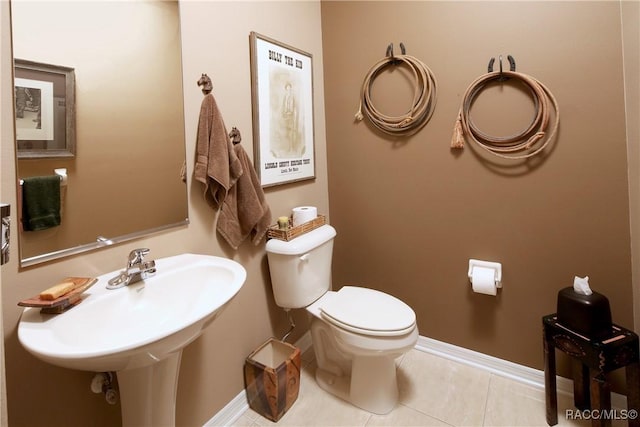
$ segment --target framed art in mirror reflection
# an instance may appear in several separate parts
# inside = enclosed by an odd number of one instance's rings
[[[17,154],[18,158],[46,158],[73,157],[75,153],[75,77],[74,68],[47,64],[15,58],[15,98],[16,126]]]

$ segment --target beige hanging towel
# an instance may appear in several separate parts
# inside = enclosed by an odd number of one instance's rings
[[[235,152],[216,102],[212,94],[208,94],[203,98],[199,119],[197,139],[197,154],[194,172],[195,179],[203,184],[205,200],[216,209],[220,209],[230,188],[234,185],[243,172],[242,165]]]
[[[244,172],[230,189],[223,203],[217,223],[217,230],[233,248],[236,249],[249,236],[255,245],[259,244],[265,236],[271,222],[271,212],[261,185],[251,161],[240,143],[233,147],[237,157],[240,161]]]

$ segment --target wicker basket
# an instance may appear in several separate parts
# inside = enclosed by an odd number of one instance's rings
[[[288,241],[293,239],[303,234],[313,230],[325,224],[326,224],[326,217],[323,215],[318,215],[315,219],[295,227],[292,227],[286,230],[279,229],[278,224],[270,226],[267,232],[267,238],[273,238],[281,240]]]

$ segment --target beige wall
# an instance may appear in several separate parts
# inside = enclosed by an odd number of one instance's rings
[[[640,240],[640,2],[625,0],[621,2],[621,13],[623,44],[626,116],[627,120],[626,127],[627,134],[630,208],[631,235],[632,239],[632,253],[634,285],[634,323],[636,331],[640,330],[640,252],[639,248]]]
[[[633,328],[632,286],[620,6],[619,2],[322,2],[322,10],[331,218],[338,231],[334,254],[334,284],[361,284],[395,294],[416,310],[420,334],[538,369],[542,369],[541,316],[555,312],[557,290],[572,285],[574,275],[589,276],[592,287],[609,298],[615,322]],[[562,108],[559,137],[546,156],[512,168],[483,157],[470,145],[461,153],[448,148],[463,92],[472,80],[486,72],[490,57],[514,55],[518,71],[534,76],[552,90]],[[417,136],[395,140],[378,135],[368,124],[354,122],[360,87],[369,67],[384,56],[387,44],[404,42],[408,53],[422,59],[434,71],[439,83],[438,103],[432,119]],[[503,134],[524,128],[526,121],[513,128],[503,117],[510,111],[517,117],[530,117],[531,103],[521,97],[510,97],[512,86],[480,94],[484,124],[492,133]],[[471,292],[467,274],[467,264],[470,257],[503,263],[503,288],[496,298]],[[405,84],[391,72],[379,76],[381,98],[376,106],[384,112],[401,113],[411,104]]]
[[[113,426],[119,423],[119,406],[111,407],[99,396],[88,391],[92,374],[53,367],[37,360],[22,349],[15,335],[20,313],[16,301],[34,294],[57,278],[72,274],[95,275],[121,268],[129,249],[142,246],[150,247],[155,258],[186,252],[203,253],[229,257],[243,264],[248,272],[247,281],[237,297],[201,338],[189,346],[183,354],[177,402],[177,424],[193,426],[202,425],[243,389],[242,367],[245,357],[271,335],[282,336],[288,328],[286,317],[273,301],[263,244],[255,248],[247,242],[235,253],[215,234],[215,215],[202,199],[200,186],[190,180],[188,184],[190,225],[178,230],[19,272],[16,255],[2,271],[4,320],[9,420],[12,426],[56,425],[75,426],[93,425]],[[288,213],[293,206],[315,204],[321,212],[328,213],[322,46],[320,26],[320,6],[318,2],[188,2],[181,3],[187,154],[190,178],[195,147],[195,134],[202,93],[196,82],[203,72],[213,79],[213,91],[228,127],[235,126],[242,132],[244,148],[253,156],[249,53],[249,32],[255,31],[312,53],[314,61],[314,89],[316,164],[316,180],[270,188],[266,192],[274,217]],[[2,197],[15,204],[15,171],[11,141],[13,137],[11,130],[2,126]],[[2,123],[12,118],[10,81],[2,80]],[[307,325],[305,312],[296,311],[294,315],[299,327],[293,339],[299,337]],[[2,73],[11,71],[10,53],[3,42],[2,51]],[[2,41],[9,37],[9,27],[2,25]],[[11,249],[18,253],[15,240]]]

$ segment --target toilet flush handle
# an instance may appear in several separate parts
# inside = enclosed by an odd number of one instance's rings
[[[306,254],[301,255],[299,259],[300,259],[300,261],[304,262],[308,262],[310,255],[310,253],[306,253]]]

